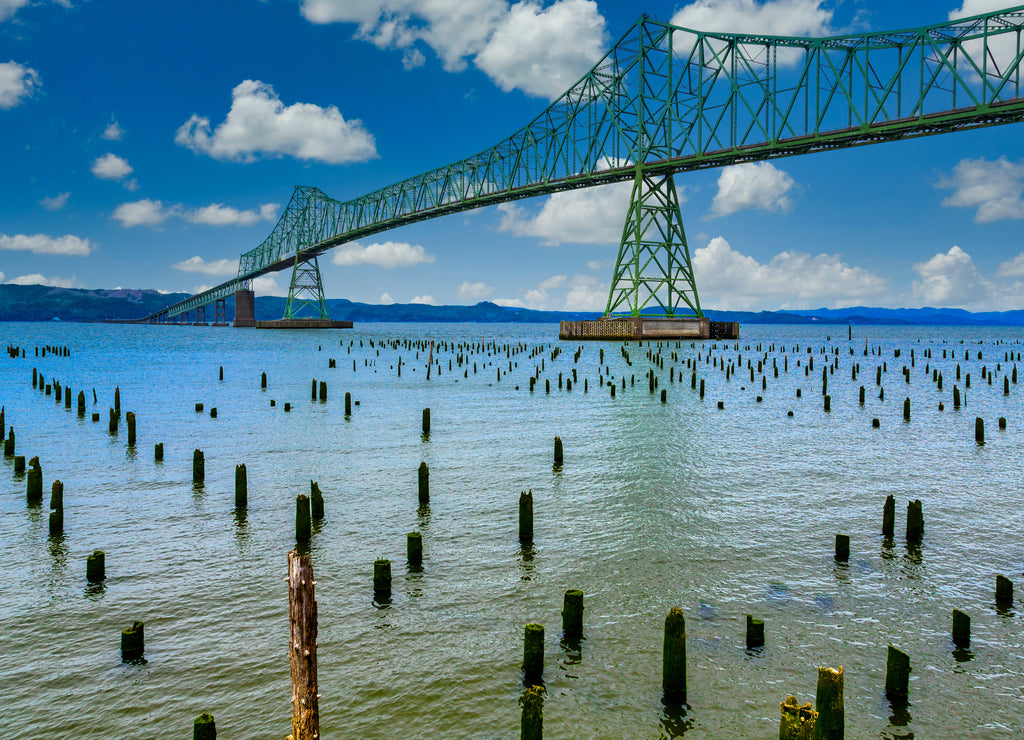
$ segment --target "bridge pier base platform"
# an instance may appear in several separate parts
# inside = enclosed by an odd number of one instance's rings
[[[255,327],[259,329],[347,329],[353,327],[353,321],[338,321],[327,319],[285,319],[275,320],[255,321]]]
[[[559,339],[602,340],[659,339],[735,339],[739,337],[739,324],[735,322],[714,322],[705,317],[664,317],[635,316],[631,317],[605,317],[597,320],[565,321],[560,322]]]

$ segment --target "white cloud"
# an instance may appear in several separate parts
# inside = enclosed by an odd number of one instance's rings
[[[364,264],[371,264],[390,269],[398,267],[407,267],[422,263],[434,263],[435,257],[427,253],[422,246],[388,241],[390,242],[370,244],[364,247],[357,243],[351,243],[340,246],[335,249],[331,261],[334,265],[349,266]]]
[[[108,153],[94,160],[91,170],[94,176],[101,179],[114,180],[120,180],[133,172],[133,169],[126,160],[112,153]]]
[[[274,275],[266,275],[252,279],[252,289],[258,295],[266,295],[282,297],[288,295],[288,288],[279,286]]]
[[[697,31],[713,31],[777,36],[816,37],[832,35],[835,31],[830,27],[833,11],[823,8],[824,0],[769,0],[763,3],[752,0],[698,0],[681,8],[672,16],[671,24]],[[803,52],[798,49],[779,48],[776,53],[779,64],[790,65],[798,63],[803,57]],[[682,52],[682,44],[676,44],[677,51]]]
[[[395,303],[394,298],[387,292],[385,292],[380,295],[379,302],[382,305],[391,305]]]
[[[497,207],[502,216],[498,230],[512,232],[515,236],[538,237],[545,246],[556,246],[565,242],[592,244],[614,244],[620,241],[632,190],[632,182],[623,182],[556,193],[546,198],[539,212],[534,215],[526,207],[512,203],[504,203]],[[680,188],[680,201],[685,202]]]
[[[338,164],[365,161],[377,157],[374,138],[365,128],[360,120],[345,120],[336,106],[324,108],[308,103],[296,103],[285,107],[271,85],[258,81],[245,80],[233,89],[231,108],[225,120],[212,131],[210,119],[194,114],[176,131],[175,142],[216,159],[251,162],[259,155],[270,156],[288,155],[299,159]]]
[[[275,203],[261,204],[258,212],[254,210],[241,210],[218,203],[214,203],[207,206],[186,212],[185,218],[192,223],[219,226],[235,225],[240,226],[249,226],[261,221],[267,221],[272,222],[276,220],[279,204]]]
[[[126,228],[143,225],[148,226],[159,225],[176,213],[176,207],[165,208],[162,202],[148,199],[143,199],[138,201],[120,204],[114,211],[111,218],[120,222]]]
[[[50,211],[56,211],[60,210],[66,205],[71,193],[69,192],[64,192],[52,197],[45,197],[39,202],[42,207]]]
[[[999,220],[1024,218],[1024,201],[1021,196],[1024,191],[1024,162],[1013,163],[1001,156],[997,161],[963,159],[955,166],[952,176],[940,179],[937,186],[943,188],[953,188],[954,192],[942,202],[942,206],[977,208],[974,218],[975,223],[988,223]]]
[[[403,66],[409,70],[425,62],[418,45],[425,44],[436,53],[447,71],[456,72],[465,69],[470,58],[504,90],[519,89],[529,94],[553,98],[563,93],[599,59],[606,43],[605,22],[593,0],[557,0],[546,7],[538,0],[523,0],[509,5],[503,0],[302,0],[301,11],[305,18],[314,23],[348,22],[359,24],[357,35],[382,49],[395,48],[403,51]]]
[[[525,302],[521,299],[514,299],[498,298],[491,301],[499,306],[513,308],[525,308],[526,306]]]
[[[0,22],[4,21],[14,16],[18,9],[19,9],[28,3],[28,0],[0,0]]]
[[[37,254],[73,256],[88,256],[94,249],[96,245],[88,239],[84,239],[71,235],[66,235],[59,237],[52,237],[41,233],[33,235],[18,234],[11,236],[0,233],[0,250],[17,251],[27,251]]]
[[[539,283],[538,287],[543,290],[550,290],[557,289],[564,285],[568,277],[564,275],[555,275]]]
[[[103,139],[111,141],[119,141],[123,136],[124,132],[115,117],[112,117],[110,123],[105,128],[102,134]]]
[[[33,69],[12,61],[0,64],[0,109],[10,109],[16,107],[33,94],[40,84],[39,74]],[[3,20],[4,7],[3,0],[0,0],[0,20]]]
[[[1013,278],[1011,277],[1024,277],[1024,251],[1012,259],[1001,263],[998,268],[996,275],[999,277]]]
[[[481,282],[477,282],[471,283],[465,280],[457,290],[457,294],[460,299],[479,301],[493,293],[494,287]]]
[[[692,261],[702,306],[742,310],[755,310],[781,308],[802,308],[823,306],[841,307],[883,300],[887,294],[889,281],[869,271],[843,263],[839,255],[820,254],[815,256],[800,252],[787,250],[775,255],[766,265],[733,249],[723,237],[715,237],[707,246],[694,251]]]
[[[413,304],[432,305],[436,305],[435,297],[428,295],[423,295],[421,296],[416,296],[411,299],[410,303]]]
[[[592,276],[578,274],[573,276],[565,301],[566,310],[589,311],[604,311],[607,306],[609,291],[609,285]]]
[[[577,82],[602,56],[606,42],[605,21],[593,0],[560,0],[544,9],[540,3],[527,1],[515,3],[497,26],[485,46],[475,59],[476,65],[487,74],[506,92],[517,88],[531,95],[555,99]]]
[[[756,163],[744,163],[723,168],[718,179],[718,191],[712,203],[710,218],[716,218],[726,216],[743,209],[755,209],[768,212],[785,212],[791,208],[792,202],[788,195],[795,183],[789,174],[776,168],[768,161]]]
[[[213,276],[223,276],[236,275],[238,272],[238,259],[222,259],[210,262],[206,262],[201,256],[194,256],[186,260],[173,264],[173,268],[184,272],[195,273],[200,273]]]
[[[920,301],[922,305],[944,307],[963,307],[989,300],[996,292],[995,286],[983,276],[974,263],[971,257],[958,246],[952,246],[948,252],[935,254],[931,259],[914,265],[914,269],[922,279],[913,282],[912,289],[915,300]]]
[[[52,287],[69,288],[79,288],[83,287],[83,283],[76,277],[69,278],[51,277],[46,277],[40,273],[19,276],[7,282],[8,284],[19,285],[40,285]],[[2,273],[0,273],[0,279],[2,279]]]

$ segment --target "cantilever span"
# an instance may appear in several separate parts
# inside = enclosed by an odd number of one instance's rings
[[[396,227],[465,210],[571,189],[627,180],[634,181],[632,222],[627,220],[606,313],[626,310],[635,316],[650,306],[669,316],[685,310],[702,315],[677,207],[670,197],[652,198],[662,191],[674,197],[674,173],[1023,121],[1024,5],[917,29],[821,38],[796,38],[701,32],[641,17],[585,76],[530,123],[490,149],[348,201],[333,200],[315,187],[297,187],[284,213],[266,240],[240,257],[238,277],[147,317],[146,321],[164,321],[227,297],[268,272],[293,269],[289,312],[303,290],[322,293],[315,258],[333,247]]]

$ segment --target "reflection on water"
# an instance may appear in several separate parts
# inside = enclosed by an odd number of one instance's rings
[[[516,555],[519,560],[519,565],[522,581],[530,581],[535,568],[534,563],[534,558],[536,551],[532,542],[528,543],[521,543],[517,551]]]

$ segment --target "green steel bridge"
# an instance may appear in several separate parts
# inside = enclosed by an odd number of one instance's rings
[[[797,38],[700,32],[641,17],[586,75],[526,126],[487,150],[348,201],[336,201],[314,187],[298,186],[275,228],[261,244],[241,255],[237,277],[142,319],[148,322],[187,321],[214,302],[222,316],[225,299],[266,273],[292,270],[285,318],[328,318],[317,258],[334,247],[407,224],[493,204],[615,182],[634,182],[605,314],[702,316],[673,177],[675,173],[1016,122],[1024,119],[1022,89],[1024,6],[1015,7],[916,29],[819,38]]]

